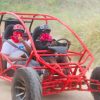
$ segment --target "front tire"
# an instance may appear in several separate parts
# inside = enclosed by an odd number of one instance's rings
[[[90,78],[91,79],[100,81],[100,67],[96,67],[93,71]],[[100,100],[100,92],[91,92],[94,98],[94,100]],[[97,89],[97,86],[96,85],[91,83],[90,86],[92,89]]]
[[[39,77],[36,71],[29,67],[30,68],[19,68],[15,73],[12,86],[12,100],[41,100],[41,97],[42,91],[40,82]]]

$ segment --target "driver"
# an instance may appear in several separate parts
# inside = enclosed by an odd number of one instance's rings
[[[50,45],[52,41],[52,36],[50,35],[51,29],[47,26],[49,25],[43,25],[36,27],[32,35],[33,37],[34,42],[36,47],[36,49],[41,50],[47,50],[48,49],[48,45]]]
[[[54,39],[53,39],[51,35],[50,34],[51,30],[47,24],[43,24],[45,25],[41,25],[35,28],[33,34],[32,33],[33,37],[33,38],[36,48],[36,49],[41,50],[48,50],[49,48],[49,46],[64,46],[67,44],[58,42]],[[58,57],[51,56],[53,57],[49,56],[51,57],[43,57],[44,60],[51,63],[54,63],[58,61],[61,62],[67,62],[67,61],[66,57],[63,56],[62,58],[62,56]]]

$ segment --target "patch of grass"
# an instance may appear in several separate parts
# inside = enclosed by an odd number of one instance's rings
[[[100,64],[100,46],[99,48],[100,40],[100,0],[0,0],[0,11],[8,11],[23,12],[40,13],[44,13],[53,15],[59,18],[63,21],[65,22],[73,28],[78,34],[88,47],[91,51],[95,57],[95,61],[93,65],[94,66]],[[65,33],[61,31],[63,30],[59,30],[59,33]],[[78,47],[78,44],[77,45]]]

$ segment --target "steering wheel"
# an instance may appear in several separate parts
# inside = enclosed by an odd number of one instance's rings
[[[60,43],[64,46],[67,46],[69,48],[71,44],[71,42],[67,39],[62,38],[57,40],[56,41]]]

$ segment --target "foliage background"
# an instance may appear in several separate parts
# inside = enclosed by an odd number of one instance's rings
[[[97,66],[100,65],[100,31],[100,0],[0,0],[0,11],[10,11],[19,12],[42,13],[50,14],[59,18],[63,21],[65,22],[73,28],[79,35],[91,51],[93,54],[95,58],[95,60],[93,64],[93,66]]]

